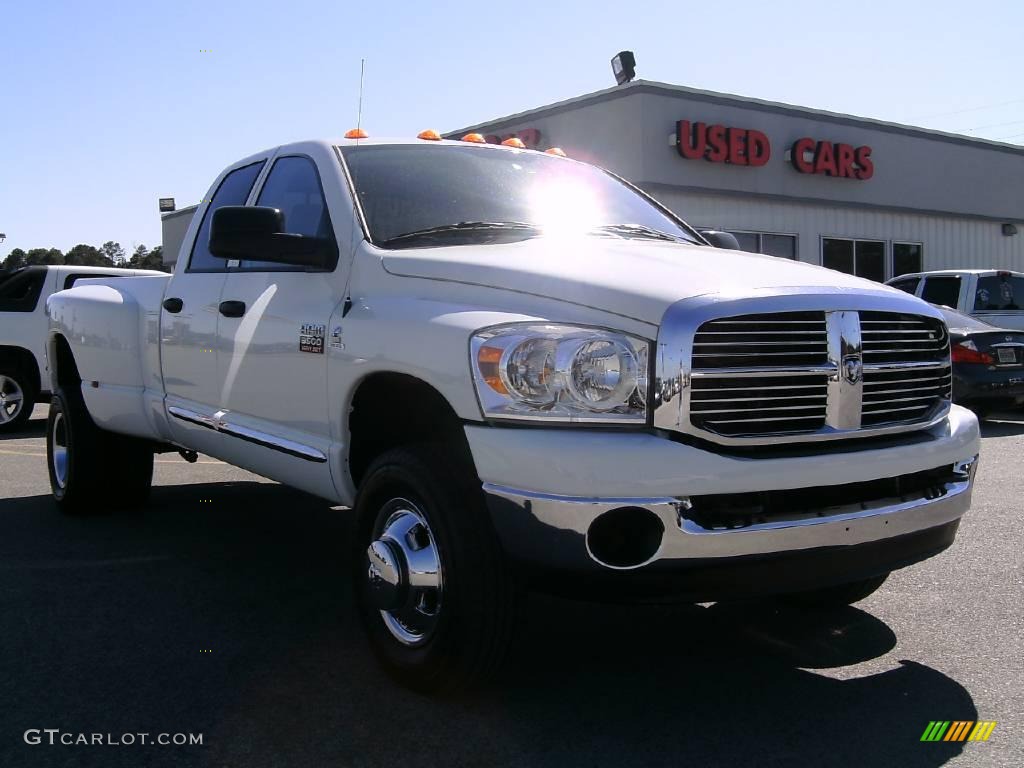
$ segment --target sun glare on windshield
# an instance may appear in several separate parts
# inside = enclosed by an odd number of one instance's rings
[[[602,223],[602,207],[598,196],[586,182],[580,179],[560,178],[547,178],[539,181],[529,192],[529,198],[531,221],[536,222],[543,230],[546,235],[562,238],[581,236]]]

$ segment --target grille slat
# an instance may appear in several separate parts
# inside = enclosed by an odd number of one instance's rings
[[[787,422],[803,420],[815,420],[823,417],[815,414],[816,415],[798,416],[770,417],[761,417],[753,419],[743,419],[743,422],[748,424],[776,422]],[[706,423],[713,424],[730,424],[737,420],[725,419],[718,419],[716,420],[710,420]]]
[[[695,429],[723,436],[745,438],[810,434],[825,430],[830,393],[829,372],[836,376],[843,374],[829,358],[828,317],[824,311],[757,314],[712,320],[701,325],[693,341],[689,420]],[[862,380],[858,385],[861,398],[861,428],[926,422],[949,397],[951,384],[948,335],[941,321],[909,313],[860,312]]]

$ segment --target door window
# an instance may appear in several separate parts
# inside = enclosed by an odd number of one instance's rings
[[[908,293],[914,296],[920,282],[920,278],[906,278],[889,283],[890,286]]]
[[[925,283],[921,298],[930,303],[956,308],[958,304],[961,285],[961,278],[957,276],[933,276],[925,279]]]
[[[0,288],[0,312],[33,312],[37,306],[47,275],[47,270],[43,268],[35,268],[29,267],[4,278]]]
[[[244,205],[261,170],[265,161],[261,161],[230,172],[221,182],[208,205],[194,243],[187,272],[211,272],[226,271],[226,260],[213,256],[209,250],[209,235],[214,211],[221,206],[228,205],[236,206]]]
[[[285,232],[310,237],[333,240],[334,236],[327,206],[317,169],[312,160],[303,156],[286,156],[275,161],[259,195],[256,205],[277,208],[283,213]],[[240,269],[257,271],[305,269],[275,263],[255,260],[242,260]]]

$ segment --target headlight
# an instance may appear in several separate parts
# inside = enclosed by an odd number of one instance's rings
[[[485,416],[493,418],[539,420],[559,422],[604,422],[634,424],[646,424],[649,343],[645,340],[605,330],[572,326],[537,324],[515,324],[488,329],[474,335],[471,346],[472,364],[477,391]]]

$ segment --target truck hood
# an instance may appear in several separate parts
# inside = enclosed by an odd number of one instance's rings
[[[525,293],[569,302],[659,325],[665,310],[678,300],[713,293],[744,295],[760,289],[815,288],[905,296],[898,290],[822,267],[781,258],[702,246],[656,241],[587,237],[570,241],[536,238],[513,243],[381,251],[384,268],[393,275],[458,282]]]

